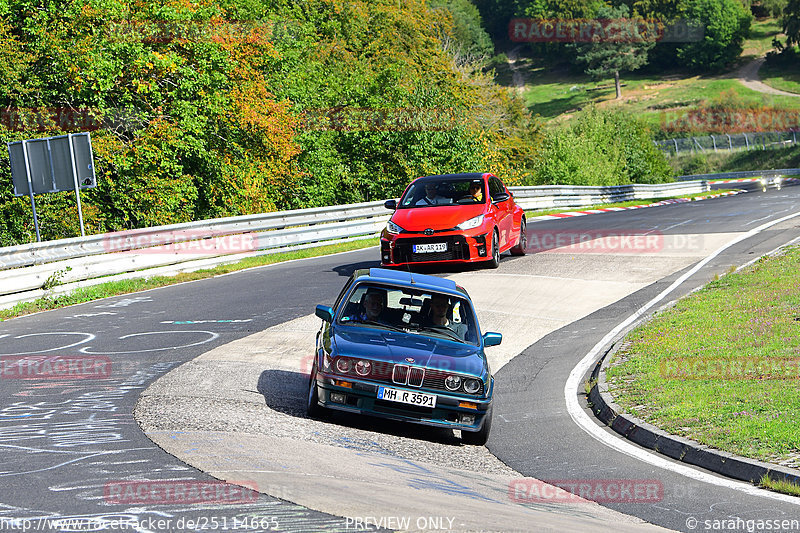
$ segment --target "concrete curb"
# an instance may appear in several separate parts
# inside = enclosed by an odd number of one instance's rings
[[[800,471],[793,469],[738,456],[702,444],[697,442],[670,434],[625,412],[614,400],[608,390],[606,379],[606,371],[612,356],[622,345],[624,337],[609,345],[590,376],[597,382],[591,389],[588,399],[593,412],[598,419],[625,438],[641,446],[658,452],[678,461],[703,468],[733,479],[759,484],[763,476],[776,481],[785,481],[800,485]]]

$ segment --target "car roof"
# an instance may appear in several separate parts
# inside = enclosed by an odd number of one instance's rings
[[[427,289],[445,292],[467,296],[466,291],[452,280],[435,276],[415,273],[411,273],[407,271],[378,268],[372,268],[368,269],[362,269],[354,271],[354,277],[359,281],[371,281],[395,284],[422,289]]]
[[[469,180],[467,179],[476,180],[482,180],[484,176],[493,174],[486,172],[475,172],[473,173],[460,173],[439,175],[425,176],[417,178],[415,181],[441,180],[446,179],[458,179]]]

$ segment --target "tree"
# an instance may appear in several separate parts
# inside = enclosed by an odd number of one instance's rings
[[[604,26],[605,30],[594,34],[592,43],[571,45],[577,52],[577,62],[587,64],[586,73],[596,78],[605,78],[613,73],[615,79],[616,99],[621,98],[620,72],[628,72],[636,70],[646,64],[648,59],[648,51],[654,46],[656,36],[629,30],[638,28],[637,24],[630,24],[631,20],[627,19],[629,12],[626,5],[622,5],[616,8],[612,7],[604,7],[598,10],[597,18],[605,22]]]
[[[684,66],[698,70],[718,69],[727,65],[740,56],[745,38],[749,33],[752,16],[738,0],[683,0],[681,6],[681,17],[702,25],[704,29],[704,37],[701,41],[686,43],[677,49],[677,58]]]
[[[800,0],[788,0],[788,1],[783,11],[783,15],[781,19],[782,28],[787,37],[786,42],[787,47],[800,43]]]

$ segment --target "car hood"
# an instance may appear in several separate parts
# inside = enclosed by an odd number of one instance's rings
[[[428,228],[439,230],[449,229],[483,213],[485,208],[484,204],[476,205],[460,205],[428,207],[397,209],[391,219],[394,223],[408,231],[422,231]]]
[[[481,378],[488,369],[486,361],[479,346],[457,343],[446,340],[373,328],[356,326],[338,327],[333,336],[336,356],[340,355],[390,363],[400,363],[477,376]]]

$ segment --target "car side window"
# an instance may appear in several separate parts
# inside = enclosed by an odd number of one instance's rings
[[[489,177],[489,183],[490,195],[493,201],[498,201],[505,193],[505,189],[499,179],[495,177]]]

